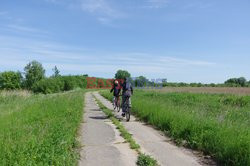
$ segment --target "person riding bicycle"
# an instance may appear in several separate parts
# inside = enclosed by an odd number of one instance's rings
[[[113,105],[116,97],[117,101],[119,101],[119,96],[121,89],[119,85],[119,83],[116,79],[114,82],[114,84],[111,90],[110,91],[111,94],[113,91],[113,97],[114,95],[113,100]]]
[[[131,100],[130,98],[133,94],[133,88],[131,84],[127,78],[125,78],[123,83],[122,86],[122,91],[123,89],[122,94],[122,116],[125,116],[125,109],[124,107],[125,103],[127,97],[129,101],[129,105],[130,109],[132,105],[131,104]]]

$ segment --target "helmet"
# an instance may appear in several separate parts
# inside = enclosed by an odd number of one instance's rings
[[[118,81],[116,79],[115,84],[118,84]]]

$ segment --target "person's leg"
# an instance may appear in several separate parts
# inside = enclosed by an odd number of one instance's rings
[[[122,95],[122,115],[124,118],[125,114],[125,104],[126,100],[125,102],[126,98],[125,95]]]
[[[129,97],[128,101],[129,99],[129,108],[133,107],[132,106],[131,101],[131,97]]]
[[[113,96],[112,102],[113,106],[115,101],[115,96]]]
[[[124,110],[125,103],[125,99],[126,101],[125,95],[122,95],[122,112],[124,113],[125,108]]]
[[[116,97],[117,101],[116,101],[118,106],[120,107],[120,97],[118,96]]]

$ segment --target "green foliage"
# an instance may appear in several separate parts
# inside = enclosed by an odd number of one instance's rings
[[[67,91],[72,90],[78,88],[82,88],[82,89],[86,88],[86,77],[84,76],[80,76],[62,76],[47,78],[45,78],[35,83],[32,88],[32,91],[36,93],[42,93],[46,94],[51,93],[55,93],[63,91]]]
[[[245,87],[247,84],[247,80],[243,77],[239,77],[241,78],[231,78],[226,81],[225,82],[226,85],[237,86]]]
[[[29,63],[25,66],[24,70],[25,72],[25,85],[27,89],[31,89],[33,85],[34,84],[44,78],[45,78],[45,70],[42,65],[42,64],[36,61],[33,61]]]
[[[151,156],[140,153],[137,160],[136,164],[139,166],[158,166],[157,161],[151,157]]]
[[[8,90],[19,89],[21,88],[22,80],[22,76],[20,72],[9,71],[5,71],[5,72],[0,73],[0,89],[6,89]]]
[[[226,96],[228,97],[221,98],[221,102],[225,105],[228,105],[233,107],[237,106],[238,107],[242,107],[246,106],[249,102],[249,99],[245,97],[240,97],[230,96]]]
[[[250,80],[248,83],[247,80],[243,77],[239,77],[241,78],[233,78],[229,79],[223,84],[218,84],[212,83],[208,84],[196,83],[187,83],[179,82],[181,83],[169,82],[165,82],[163,83],[163,87],[168,87],[166,86],[171,87],[250,87]]]
[[[22,166],[31,165],[77,165],[79,156],[76,149],[80,147],[75,137],[82,118],[83,101],[84,99],[83,95],[85,91],[71,91],[71,92],[49,95],[26,95],[28,96],[10,95],[0,96],[0,152],[0,165],[18,165]]]
[[[47,94],[60,92],[64,90],[64,85],[65,87],[63,80],[60,78],[57,77],[53,78],[45,78],[37,82],[33,85],[32,90],[35,93],[42,93]]]
[[[148,79],[147,81],[146,77],[142,76],[140,76],[136,78],[134,82],[135,87],[145,87],[147,85]]]
[[[202,150],[206,154],[213,156],[216,160],[224,165],[250,165],[250,96],[223,95],[221,94],[203,94],[181,93],[168,93],[137,90],[132,98],[132,106],[133,104],[132,113],[134,114],[139,118],[163,131],[174,139],[177,143],[186,145],[194,149]],[[112,97],[108,92],[102,91],[101,94],[110,99]]]
[[[54,72],[53,77],[57,77],[60,76],[60,72],[57,67],[56,65],[52,70]]]
[[[115,75],[116,80],[117,79],[121,79],[130,78],[131,76],[129,72],[125,70],[118,70]]]

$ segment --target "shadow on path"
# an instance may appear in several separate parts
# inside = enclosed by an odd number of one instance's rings
[[[88,118],[100,120],[108,119],[108,117],[106,116],[91,116]]]

